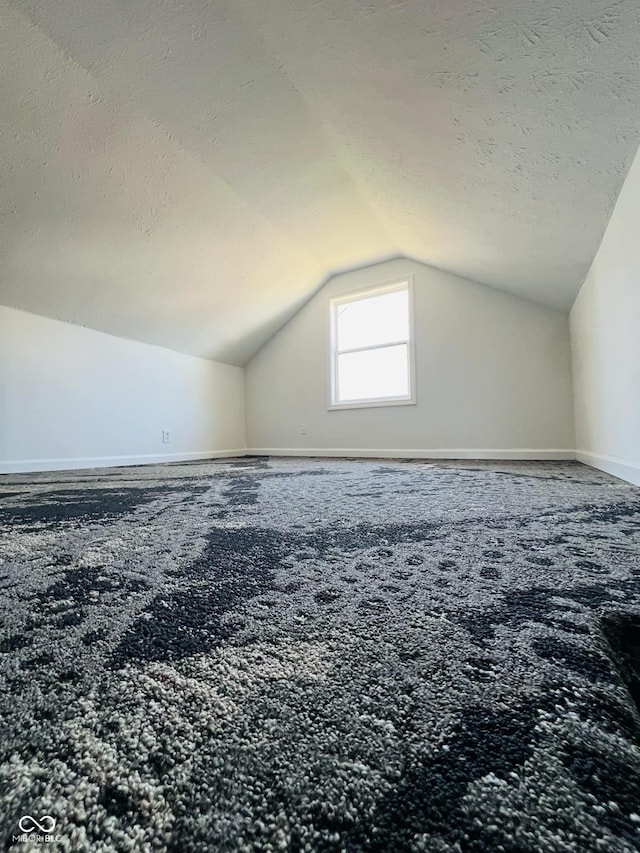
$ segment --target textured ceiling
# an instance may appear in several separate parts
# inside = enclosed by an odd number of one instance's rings
[[[332,272],[403,254],[552,306],[568,308],[585,276],[640,138],[640,3],[609,0],[436,0],[31,0],[0,1],[0,303],[195,354],[242,364]]]

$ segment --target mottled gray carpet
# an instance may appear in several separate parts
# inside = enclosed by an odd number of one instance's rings
[[[632,851],[640,849],[640,720],[636,703],[640,696],[640,490],[576,463],[451,463],[250,459],[0,477],[0,808],[2,839],[6,849],[43,849],[39,836],[54,837],[47,849],[78,851],[545,851]]]

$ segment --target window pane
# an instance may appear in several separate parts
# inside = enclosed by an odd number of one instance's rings
[[[337,402],[341,402],[393,397],[405,397],[409,395],[409,385],[407,344],[338,355]]]
[[[409,336],[409,318],[408,287],[400,290],[360,299],[336,306],[337,345],[338,351],[407,340]]]

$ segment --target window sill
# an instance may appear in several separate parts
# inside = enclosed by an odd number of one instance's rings
[[[375,400],[356,402],[350,402],[331,404],[327,406],[327,411],[334,411],[346,409],[353,409],[374,408],[399,406],[416,405],[416,398],[410,399],[392,400]]]

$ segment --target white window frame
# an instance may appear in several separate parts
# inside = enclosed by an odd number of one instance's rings
[[[413,276],[408,276],[401,279],[329,298],[329,349],[328,393],[327,410],[333,410],[412,405],[416,405],[415,380],[415,349],[413,295]],[[336,402],[338,370],[338,355],[346,353],[381,349],[406,343],[407,350],[409,389],[408,395],[400,397],[371,398],[364,400]],[[408,294],[409,326],[409,338],[382,344],[378,344],[342,350],[337,349],[337,310],[339,306],[366,298],[406,289]]]

